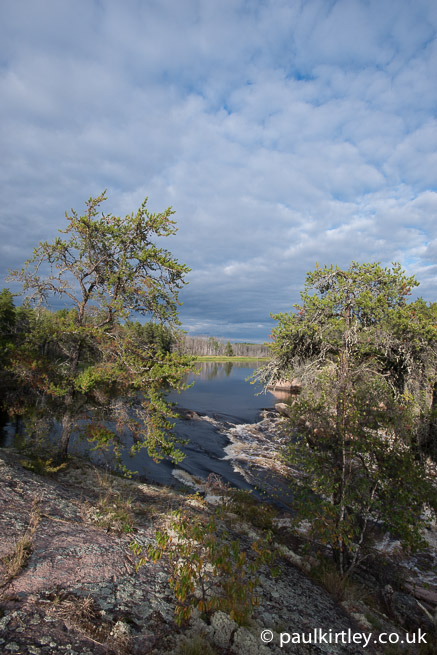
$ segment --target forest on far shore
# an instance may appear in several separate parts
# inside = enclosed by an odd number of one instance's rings
[[[243,342],[232,343],[223,339],[210,336],[194,336],[185,334],[180,337],[179,347],[184,354],[195,356],[239,357],[254,358],[264,358],[270,356],[270,350],[268,346],[264,344],[260,344]]]

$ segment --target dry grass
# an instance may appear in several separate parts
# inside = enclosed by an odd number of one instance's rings
[[[40,498],[34,499],[30,514],[28,527],[22,536],[17,540],[13,549],[10,553],[3,557],[2,561],[6,569],[6,583],[8,583],[19,574],[21,570],[25,567],[32,552],[32,544],[34,535],[40,520]]]
[[[361,601],[367,603],[370,599],[370,595],[368,590],[362,585],[347,576],[341,576],[336,569],[333,563],[328,560],[321,559],[316,566],[311,569],[310,573],[310,577],[321,585],[338,602],[346,601]]]
[[[52,598],[53,603],[51,612],[63,620],[68,624],[72,625],[91,638],[100,643],[105,642],[109,636],[111,629],[111,624],[102,620],[100,612],[96,607],[94,599],[89,596],[84,598],[80,598],[72,594],[61,592]]]
[[[190,497],[176,490],[120,477],[110,472],[79,462],[73,462],[66,477],[73,484],[82,488],[87,499],[81,503],[82,519],[84,523],[94,523],[107,530],[124,531],[128,532],[136,525],[152,524],[156,525],[160,523],[162,516],[166,517],[181,506],[190,501]],[[98,496],[96,500],[91,500],[90,495],[94,495],[97,491]]]
[[[133,530],[134,518],[132,510],[132,497],[124,497],[120,494],[108,491],[107,493],[99,497],[96,507],[95,522],[101,527],[109,531],[129,533]]]
[[[108,654],[121,655],[126,655],[131,653],[131,639],[129,634],[121,628],[118,623],[115,624],[103,618],[102,613],[91,596],[83,597],[78,597],[73,594],[64,592],[60,592],[51,598],[52,602],[50,613],[63,620],[67,625],[71,625],[83,634],[89,639],[102,646],[106,647]]]
[[[134,496],[130,495],[131,487],[126,482],[108,473],[97,470],[94,473],[96,486],[101,492],[96,502],[92,503],[86,501],[83,506],[83,520],[87,522],[89,521],[108,531],[131,533],[134,524],[133,503]]]

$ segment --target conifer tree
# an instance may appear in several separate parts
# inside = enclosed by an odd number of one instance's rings
[[[286,452],[287,458],[304,473],[306,483],[296,485],[297,517],[308,519],[318,540],[330,545],[339,572],[344,575],[369,554],[371,525],[380,520],[410,547],[419,546],[423,504],[436,506],[435,495],[418,448],[436,377],[436,325],[430,318],[432,314],[423,301],[407,302],[412,288],[418,284],[414,277],[407,277],[398,264],[389,269],[376,264],[353,264],[346,270],[331,266],[308,273],[300,304],[290,313],[273,316],[279,323],[273,330],[272,359],[256,376],[266,385],[280,379],[298,377],[302,382],[302,395],[292,403],[290,413],[290,439]]]
[[[41,242],[21,271],[13,271],[9,276],[22,282],[25,294],[38,305],[33,327],[25,341],[15,353],[13,367],[15,375],[33,391],[34,403],[28,413],[47,424],[60,423],[61,429],[57,450],[59,459],[66,456],[72,432],[80,430],[99,445],[118,449],[126,433],[134,439],[133,451],[145,446],[156,460],[167,455],[177,459],[182,456],[171,436],[171,409],[165,401],[164,392],[169,386],[180,390],[189,363],[187,358],[163,351],[151,343],[141,343],[130,330],[120,326],[133,315],[152,318],[169,326],[177,325],[178,292],[182,288],[188,268],[180,263],[165,249],[156,245],[156,240],[176,234],[171,207],[156,215],[147,211],[147,198],[137,212],[123,217],[100,213],[100,205],[107,197],[103,194],[86,202],[86,212],[80,216],[74,211],[66,215],[67,226],[53,242]],[[56,297],[66,308],[53,313],[41,306]]]

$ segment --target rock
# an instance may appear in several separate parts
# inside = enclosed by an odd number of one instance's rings
[[[219,505],[223,502],[223,496],[208,494],[204,496],[204,501],[209,504],[212,505],[218,506]]]
[[[180,407],[179,407],[175,409],[175,410],[179,418],[183,420],[194,420],[198,421],[203,419],[202,418],[196,411]]]
[[[276,411],[283,416],[290,417],[290,408],[288,404],[284,403],[276,403],[275,406]]]
[[[296,377],[291,380],[280,380],[275,383],[268,385],[267,388],[272,391],[285,391],[291,393],[299,393],[302,388],[302,384]]]
[[[238,627],[237,623],[231,619],[228,615],[223,612],[219,611],[214,613],[211,619],[211,624],[214,630],[213,640],[216,645],[225,649],[229,647],[234,632]]]
[[[414,597],[429,604],[433,605],[437,605],[437,591],[429,589],[425,589],[424,587],[420,587],[409,583],[405,583],[405,588],[409,590]]]
[[[391,601],[391,607],[392,613],[395,618],[407,631],[412,632],[416,631],[421,628],[427,632],[435,633],[435,625],[431,619],[420,606],[416,600],[409,595],[401,592],[394,592]]]
[[[119,620],[115,624],[111,632],[111,636],[112,636],[116,639],[124,638],[130,636],[131,631],[129,625],[123,621]]]
[[[278,550],[281,554],[284,557],[295,566],[304,571],[309,571],[311,567],[309,562],[305,561],[302,557],[282,544],[278,544]]]
[[[263,645],[260,639],[259,635],[255,635],[248,629],[244,627],[240,627],[235,633],[231,652],[237,655],[269,655],[270,649]]]
[[[32,552],[25,566],[4,590],[0,605],[0,653],[31,653],[30,647],[41,650],[41,655],[64,655],[68,652],[84,655],[108,655],[109,651],[134,655],[175,655],[175,636],[199,634],[220,653],[278,655],[291,649],[280,649],[276,631],[270,644],[262,644],[260,635],[264,629],[305,633],[317,626],[334,627],[338,630],[356,629],[356,625],[328,593],[305,576],[297,567],[302,564],[299,556],[285,546],[277,559],[279,575],[273,578],[267,566],[257,572],[259,581],[256,591],[260,606],[254,606],[249,628],[240,626],[223,612],[216,611],[209,626],[194,611],[190,625],[175,630],[174,614],[175,598],[169,586],[169,572],[165,564],[149,562],[136,573],[134,556],[129,547],[132,535],[100,528],[89,519],[87,508],[95,508],[100,494],[109,492],[102,485],[94,468],[83,463],[53,479],[39,477],[19,466],[19,454],[0,449],[0,578],[4,574],[1,559],[28,527],[33,498],[40,498],[40,520],[32,540]],[[162,528],[162,521],[175,508],[192,511],[192,498],[171,490],[135,481],[126,482],[116,477],[104,483],[135,500],[135,540],[145,549],[155,541],[155,531]],[[240,542],[240,550],[251,556],[253,543],[260,535],[236,519],[228,522],[231,536]],[[361,646],[333,644],[323,654],[336,655],[363,655]],[[321,655],[321,649],[295,645],[294,654]],[[195,514],[211,511],[206,504],[196,501]],[[415,609],[419,612],[416,622],[424,620],[417,603]],[[218,480],[212,495],[220,495]],[[354,612],[364,615],[364,610],[357,608]]]
[[[365,613],[367,610],[366,606],[359,601],[347,600],[341,603],[342,607],[344,607],[349,614],[356,620],[361,630],[366,632],[370,632],[373,630],[373,626],[366,617]]]
[[[136,655],[144,655],[152,650],[156,643],[157,639],[152,633],[146,632],[138,636],[136,640],[135,639],[133,654]]]

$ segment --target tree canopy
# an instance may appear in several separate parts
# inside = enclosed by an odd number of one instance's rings
[[[16,315],[12,293],[7,289],[3,289],[0,294],[0,366],[5,364],[10,350],[12,346],[15,327]]]
[[[24,343],[15,351],[13,362],[14,374],[32,389],[35,400],[31,414],[44,423],[60,422],[62,428],[58,446],[59,456],[65,456],[72,432],[80,427],[80,419],[87,419],[82,431],[99,444],[118,448],[120,436],[127,432],[134,438],[134,448],[147,447],[150,454],[157,458],[167,455],[177,458],[181,456],[169,434],[171,410],[163,397],[167,387],[182,388],[189,361],[157,346],[154,341],[138,340],[135,330],[124,328],[122,324],[132,316],[143,316],[173,328],[177,325],[178,293],[189,269],[155,242],[176,233],[171,207],[155,215],[147,210],[147,198],[137,212],[121,217],[101,213],[100,206],[107,197],[103,194],[86,202],[86,212],[80,216],[74,211],[66,215],[67,226],[52,243],[41,242],[22,269],[11,273],[10,278],[22,281],[24,293],[40,308],[34,312],[32,329]],[[44,310],[43,304],[55,298],[66,308],[55,312]],[[110,427],[109,420],[115,421],[115,427]]]
[[[411,547],[420,542],[421,513],[425,502],[434,503],[434,496],[419,449],[429,425],[432,391],[436,376],[436,338],[435,309],[422,301],[407,302],[411,289],[418,284],[414,277],[406,276],[398,264],[389,269],[375,264],[352,264],[346,271],[334,266],[319,268],[308,274],[301,300],[294,312],[273,316],[278,322],[272,333],[272,359],[257,375],[265,385],[280,379],[298,377],[303,382],[302,393],[291,405],[290,438],[286,456],[305,471],[306,485],[297,485],[296,494],[303,497],[301,517],[309,519],[318,537],[330,545],[340,572],[345,573],[365,556],[371,524],[381,520]]]

